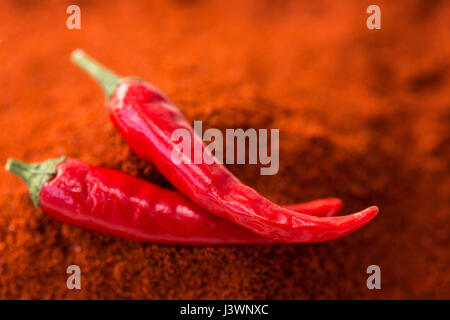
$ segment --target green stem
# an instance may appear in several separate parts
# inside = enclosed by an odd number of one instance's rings
[[[116,87],[124,80],[122,78],[95,60],[80,49],[77,49],[72,52],[71,57],[72,62],[88,73],[91,76],[99,83],[108,98],[112,96]]]
[[[38,163],[29,163],[10,158],[7,161],[5,168],[8,171],[20,177],[25,181],[29,188],[30,196],[32,200],[36,207],[40,207],[39,197],[42,186],[56,174],[56,168],[60,163],[65,161],[65,157],[56,158],[50,159],[46,161]]]

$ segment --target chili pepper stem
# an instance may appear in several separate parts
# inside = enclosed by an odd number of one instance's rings
[[[6,162],[5,169],[21,178],[25,181],[29,188],[30,196],[32,200],[36,207],[40,208],[39,197],[40,191],[45,182],[51,179],[56,173],[56,168],[61,162],[65,161],[65,157],[60,157],[47,160],[43,162],[37,163],[29,163],[10,158]]]
[[[116,88],[124,79],[113,72],[98,62],[87,54],[81,49],[77,49],[72,52],[71,57],[72,62],[82,69],[96,80],[100,85],[104,91],[108,99],[112,96]]]

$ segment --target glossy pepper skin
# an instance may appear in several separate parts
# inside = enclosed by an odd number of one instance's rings
[[[115,170],[92,166],[73,159],[61,160],[52,169],[32,168],[27,170],[37,172],[34,177],[41,172],[43,177],[34,202],[47,214],[60,221],[74,225],[133,240],[158,243],[192,245],[262,244],[269,244],[274,242],[237,225],[208,213],[177,192],[162,188],[142,180]],[[334,214],[341,209],[340,199],[324,199],[291,206],[295,209],[303,209],[312,213],[322,215]],[[29,184],[29,179],[16,169],[28,164],[14,160],[10,160],[7,169],[25,178]]]
[[[220,163],[213,161],[210,165],[207,160],[214,160],[214,156],[205,147],[200,137],[195,134],[191,126],[177,107],[173,105],[165,95],[152,85],[142,80],[122,78],[110,72],[111,77],[103,77],[109,71],[80,51],[76,51],[72,57],[75,62],[94,76],[102,85],[110,99],[106,102],[110,117],[116,128],[132,149],[139,157],[153,163],[158,169],[177,189],[202,208],[220,217],[225,218],[262,236],[281,242],[293,243],[326,241],[344,236],[362,227],[377,215],[379,209],[374,206],[350,215],[337,217],[316,217],[294,212],[274,204],[255,190],[244,184]],[[173,161],[171,154],[177,143],[171,140],[172,133],[178,129],[183,129],[190,134],[193,151],[195,143],[203,152],[203,162],[199,164],[182,162],[178,164]]]
[[[193,245],[206,244],[210,245],[229,244],[270,243],[270,241],[236,225],[207,213],[177,192],[163,189],[139,179],[113,170],[97,167],[93,167],[78,161],[69,159],[58,166],[56,176],[44,185],[41,191],[40,200],[43,211],[56,219],[75,225],[123,237],[128,239],[149,242]]]

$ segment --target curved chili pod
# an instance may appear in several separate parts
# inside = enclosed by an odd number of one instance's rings
[[[342,210],[343,204],[341,200],[337,198],[325,198],[302,203],[283,206],[285,208],[296,212],[315,216],[320,217],[331,217],[336,215]]]
[[[337,217],[316,217],[294,212],[276,205],[239,180],[223,165],[218,163],[199,137],[194,132],[192,128],[178,108],[171,103],[157,88],[147,82],[137,79],[121,78],[98,63],[80,50],[76,50],[72,55],[72,60],[95,78],[102,86],[109,100],[107,104],[110,116],[117,129],[135,153],[143,159],[152,162],[165,177],[179,190],[199,206],[220,217],[226,218],[256,233],[280,242],[320,242],[342,237],[362,227],[377,215],[379,209],[374,206],[350,215]],[[171,154],[176,145],[171,139],[172,133],[178,129],[182,129],[189,134],[192,142],[192,150],[199,148],[204,156],[201,164],[182,162],[178,164],[173,161]]]
[[[98,231],[140,241],[188,245],[261,244],[269,244],[274,242],[237,225],[208,213],[177,192],[162,188],[142,180],[115,170],[92,166],[79,161],[62,157],[32,164],[12,159],[8,160],[6,169],[24,179],[28,184],[31,197],[35,205],[54,218],[60,221]],[[340,208],[340,199],[321,199],[307,203],[291,205],[297,209],[303,208],[311,213],[322,215],[334,213]]]

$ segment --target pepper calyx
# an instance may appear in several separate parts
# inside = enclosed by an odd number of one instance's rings
[[[16,175],[24,180],[28,186],[31,199],[36,207],[39,208],[40,206],[39,196],[43,185],[48,181],[55,176],[57,166],[61,163],[65,161],[66,157],[64,157],[50,159],[39,163],[29,163],[21,161],[11,158],[8,159],[4,169]]]

